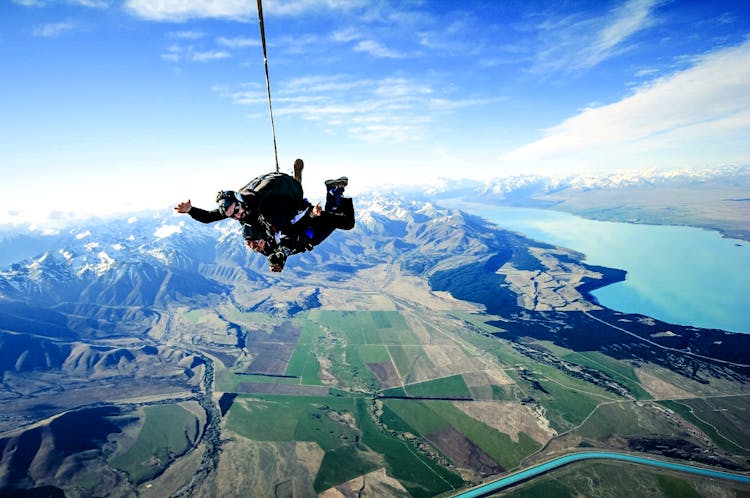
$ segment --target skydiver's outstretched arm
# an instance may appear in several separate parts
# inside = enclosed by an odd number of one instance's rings
[[[188,214],[197,221],[204,223],[210,223],[226,219],[226,216],[217,209],[212,211],[208,211],[192,206],[191,201],[187,200],[188,201],[181,202],[175,207],[175,211],[182,214]]]

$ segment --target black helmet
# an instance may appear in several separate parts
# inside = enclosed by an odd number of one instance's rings
[[[229,206],[233,203],[242,203],[243,201],[242,196],[234,191],[219,191],[217,194],[216,201],[218,204],[218,209],[222,214],[226,215],[226,211]]]

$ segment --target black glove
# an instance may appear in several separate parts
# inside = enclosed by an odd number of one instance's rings
[[[271,271],[278,272],[282,271],[285,265],[285,262],[287,258],[287,254],[282,251],[276,251],[268,257],[268,259]]]

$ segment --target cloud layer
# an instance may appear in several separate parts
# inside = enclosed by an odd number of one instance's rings
[[[654,161],[666,166],[699,165],[694,163],[720,157],[722,162],[740,161],[750,155],[748,141],[742,138],[750,135],[750,40],[746,40],[742,45],[723,49],[695,58],[692,67],[655,80],[635,90],[633,94],[615,103],[586,109],[545,131],[542,138],[502,155],[501,161],[515,166],[584,167],[589,168],[636,167],[639,161]]]

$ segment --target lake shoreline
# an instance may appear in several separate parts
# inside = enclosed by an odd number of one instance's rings
[[[719,231],[680,225],[659,225],[640,222],[598,221],[555,209],[479,205],[464,203],[458,207],[492,222],[502,229],[522,234],[526,237],[582,253],[588,266],[619,269],[628,273],[625,280],[589,293],[593,301],[603,306],[626,313],[645,315],[670,323],[707,329],[716,329],[739,333],[750,334],[750,317],[745,313],[746,304],[741,297],[750,294],[750,244],[740,239],[729,239]]]

